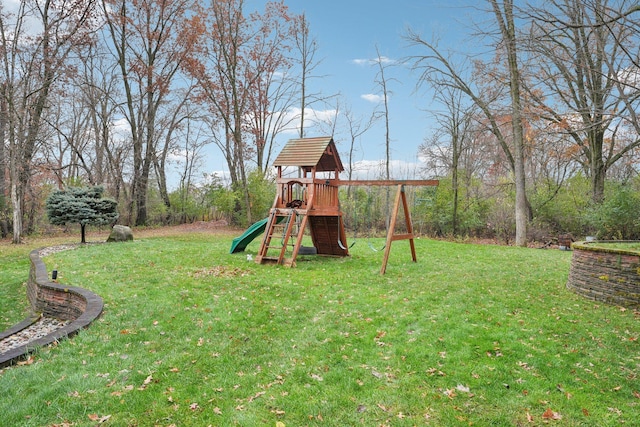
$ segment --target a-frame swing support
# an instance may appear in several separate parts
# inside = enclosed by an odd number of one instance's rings
[[[343,180],[338,180],[335,184],[339,186],[344,185],[369,186],[386,186],[397,185],[397,189],[396,196],[391,218],[387,232],[384,255],[382,264],[380,274],[385,274],[390,254],[392,242],[399,240],[409,240],[411,253],[413,262],[417,262],[417,259],[414,240],[413,226],[411,218],[410,211],[405,192],[405,186],[438,186],[439,180]],[[395,234],[395,228],[398,218],[399,211],[401,204],[404,213],[406,228],[406,233],[400,234]]]
[[[411,253],[413,262],[417,262],[412,222],[405,192],[404,185],[400,184],[397,190],[394,206],[387,235],[383,260],[380,272],[380,274],[385,274],[388,261],[390,254],[392,241],[401,240],[409,240]],[[402,203],[405,219],[407,232],[402,234],[395,234],[395,228],[398,216],[400,205]]]

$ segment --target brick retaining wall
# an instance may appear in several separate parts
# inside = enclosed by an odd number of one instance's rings
[[[573,253],[567,287],[586,298],[614,305],[627,306],[640,306],[640,252],[629,250],[599,247],[597,242],[577,242],[572,245]]]
[[[39,250],[35,250],[29,253],[31,264],[27,286],[27,296],[32,310],[36,315],[29,318],[12,328],[0,334],[3,338],[28,326],[40,315],[65,320],[72,320],[69,324],[44,337],[8,351],[0,355],[0,367],[8,365],[14,360],[27,354],[35,349],[76,333],[81,329],[86,327],[102,313],[104,303],[102,298],[96,294],[83,288],[64,286],[50,281],[46,267],[39,254]]]
[[[54,282],[49,281],[48,274],[45,264],[40,258],[38,250],[34,250],[30,254],[31,265],[29,279],[27,286],[27,295],[33,312],[42,314],[47,317],[51,317],[63,320],[75,320],[80,318],[87,308],[88,301],[92,301],[97,298],[100,302],[100,312],[102,308],[102,301],[100,297],[82,288],[63,286]]]

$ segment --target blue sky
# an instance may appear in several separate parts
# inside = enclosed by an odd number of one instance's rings
[[[322,60],[315,73],[324,76],[320,81],[316,81],[325,95],[339,92],[357,117],[367,117],[375,106],[375,98],[383,94],[374,79],[379,68],[370,61],[376,58],[376,45],[381,55],[393,63],[410,54],[408,43],[403,38],[408,26],[429,40],[435,35],[453,47],[465,40],[468,30],[462,22],[474,10],[464,6],[478,3],[461,0],[452,0],[446,3],[433,0],[322,0],[284,0],[292,13],[299,14],[304,12],[310,25],[311,33],[319,45],[316,57]],[[431,95],[424,92],[416,93],[416,76],[405,66],[388,66],[385,72],[391,92],[389,102],[391,149],[391,160],[404,164],[416,164],[419,145],[434,131],[428,110],[433,110]],[[385,131],[381,121],[361,138],[356,159],[370,164],[378,162],[385,158]],[[334,134],[342,159],[346,162],[349,139],[339,130]],[[398,166],[396,172],[403,175],[404,166]],[[306,136],[314,136],[311,129]]]
[[[366,120],[379,103],[382,93],[375,81],[378,66],[370,62],[376,58],[376,50],[391,63],[397,63],[412,53],[404,36],[408,27],[430,41],[435,37],[440,39],[440,46],[465,51],[469,44],[470,16],[477,17],[479,7],[487,5],[477,0],[451,0],[447,2],[429,0],[283,0],[292,14],[305,14],[310,26],[310,33],[319,45],[314,59],[321,61],[313,73],[323,78],[314,80],[310,92],[321,92],[326,96],[340,94],[341,102],[348,104],[354,116]],[[389,102],[392,178],[399,179],[424,178],[418,173],[421,166],[417,149],[434,131],[431,113],[438,107],[433,103],[431,94],[424,92],[416,93],[417,76],[406,65],[388,66],[385,71],[390,93]],[[354,162],[355,179],[378,179],[383,176],[385,153],[385,130],[382,120],[357,141]],[[215,146],[206,149],[202,172],[223,178],[228,175],[226,162]],[[334,136],[343,164],[348,168],[349,138],[344,124],[339,124]],[[267,0],[245,0],[245,12],[262,11]],[[315,105],[313,107],[319,116],[332,114],[335,105]],[[280,137],[275,152],[275,156],[288,139],[298,137],[297,132],[293,131]],[[324,136],[328,132],[307,127],[306,136]],[[177,182],[171,177],[170,186],[175,187]]]

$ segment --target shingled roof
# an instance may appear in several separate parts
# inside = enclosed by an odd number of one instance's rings
[[[315,166],[317,172],[331,172],[335,171],[342,172],[344,168],[338,154],[338,152],[332,137],[327,136],[323,137],[292,139],[288,141],[274,162],[274,166],[298,166],[309,170]]]

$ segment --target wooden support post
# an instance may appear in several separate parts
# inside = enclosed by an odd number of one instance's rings
[[[392,242],[396,240],[410,240],[410,246],[413,262],[417,262],[412,223],[409,209],[403,184],[399,184],[392,215],[387,235],[384,256],[380,274],[385,274],[388,261],[391,249]],[[395,227],[400,206],[400,202],[402,202],[405,218],[407,233],[395,235]]]

